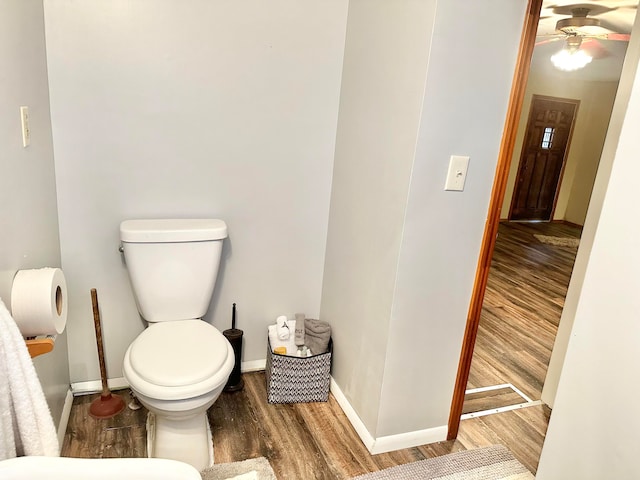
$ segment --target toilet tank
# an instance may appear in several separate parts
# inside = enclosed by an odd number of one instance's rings
[[[207,311],[215,285],[219,266],[223,241],[227,236],[227,227],[224,221],[216,219],[145,219],[123,221],[120,226],[120,235],[126,264],[139,311],[143,318],[150,322],[156,322],[202,318]]]

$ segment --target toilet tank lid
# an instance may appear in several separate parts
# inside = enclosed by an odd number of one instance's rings
[[[223,220],[215,219],[138,219],[123,221],[120,226],[120,237],[123,242],[140,243],[161,243],[218,240],[227,238],[227,226]]]

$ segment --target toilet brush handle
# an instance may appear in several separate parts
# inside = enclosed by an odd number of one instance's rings
[[[100,370],[102,385],[102,395],[105,396],[110,393],[108,388],[105,362],[104,357],[104,351],[101,327],[101,323],[98,300],[96,288],[92,288],[91,293],[94,322]]]
[[[234,329],[235,331],[236,325],[236,303],[233,303],[232,310],[232,329]]]

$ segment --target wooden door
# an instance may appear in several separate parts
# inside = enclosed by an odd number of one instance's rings
[[[551,221],[558,194],[578,106],[579,100],[564,99],[534,95],[532,99],[531,108],[523,145],[512,201],[509,219],[523,221]]]

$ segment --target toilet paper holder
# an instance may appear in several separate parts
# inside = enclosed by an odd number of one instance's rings
[[[31,358],[47,353],[51,352],[53,350],[55,343],[55,336],[48,336],[40,338],[24,339]]]

